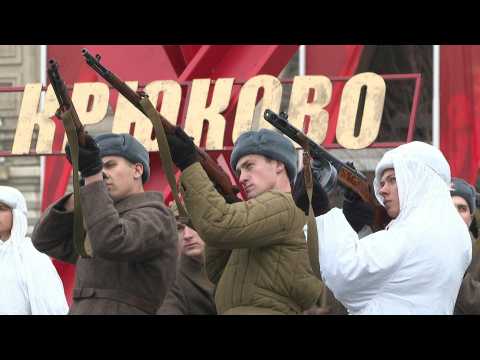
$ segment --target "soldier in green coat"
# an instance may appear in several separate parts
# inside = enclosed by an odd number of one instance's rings
[[[314,276],[309,263],[305,237],[302,229],[306,222],[306,216],[295,204],[291,194],[292,185],[297,171],[297,154],[291,142],[282,135],[270,130],[244,132],[236,142],[232,153],[230,165],[236,173],[248,199],[231,205],[219,194],[198,161],[193,143],[168,134],[168,139],[174,163],[182,170],[181,184],[185,192],[185,203],[194,226],[206,244],[206,263],[207,273],[211,281],[216,284],[215,302],[219,314],[299,314],[315,305],[320,299],[325,285]]]

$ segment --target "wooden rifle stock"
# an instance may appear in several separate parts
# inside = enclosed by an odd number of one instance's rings
[[[94,58],[84,47],[82,53],[88,65],[137,108],[141,112],[148,117],[140,104],[141,99],[148,96],[143,92],[135,92],[124,82],[100,63],[101,56],[97,54]],[[219,165],[203,150],[195,146],[201,166],[202,166],[210,179],[215,185],[217,189],[227,201],[231,203],[240,201],[236,195],[240,191],[237,187],[231,184],[229,177]],[[189,141],[192,139],[180,127],[172,125],[168,120],[159,113],[159,117],[162,125],[166,133],[174,135]]]

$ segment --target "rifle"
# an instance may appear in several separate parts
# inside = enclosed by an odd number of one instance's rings
[[[48,60],[48,67],[47,71],[48,77],[53,88],[56,96],[59,103],[59,108],[55,114],[58,118],[62,119],[62,114],[63,114],[70,110],[72,116],[73,124],[76,130],[78,138],[79,145],[85,145],[85,133],[83,124],[81,123],[70,97],[68,96],[67,89],[65,83],[61,77],[58,70],[59,67],[57,62],[53,59]]]
[[[88,65],[129,101],[140,111],[146,116],[149,117],[141,105],[142,99],[148,96],[145,93],[133,91],[129,86],[101,64],[100,63],[101,56],[97,54],[94,58],[84,47],[82,53]],[[232,185],[228,176],[220,166],[203,150],[195,146],[200,163],[210,179],[215,185],[217,189],[226,200],[231,203],[240,201],[236,195],[239,191],[238,187]],[[179,137],[187,141],[191,139],[188,135],[182,128],[173,125],[164,117],[159,112],[158,115],[165,132]]]
[[[372,205],[374,209],[374,230],[384,229],[390,219],[387,214],[385,208],[379,204],[370,185],[366,176],[352,167],[332,155],[322,147],[309,138],[301,131],[290,124],[284,114],[278,115],[267,109],[264,113],[264,118],[277,129],[281,132],[300,145],[314,160],[318,160],[322,162],[326,161],[337,171],[337,178],[340,185],[353,191],[364,201]]]
[[[60,106],[57,110],[55,115],[62,120],[70,147],[71,151],[71,159],[73,170],[74,208],[73,242],[76,252],[82,257],[89,257],[91,254],[91,247],[89,239],[85,232],[83,224],[83,216],[80,198],[80,183],[78,173],[78,150],[79,145],[85,145],[85,137],[86,133],[73,104],[67,92],[67,88],[58,71],[59,67],[57,63],[54,59],[49,59],[48,64],[47,73],[52,86]]]

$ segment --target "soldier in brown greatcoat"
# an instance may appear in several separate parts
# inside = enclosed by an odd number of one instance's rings
[[[34,229],[32,239],[37,249],[53,257],[76,265],[75,289],[70,314],[155,314],[174,280],[177,260],[177,232],[175,218],[171,210],[164,205],[162,194],[157,192],[144,192],[143,185],[149,177],[149,161],[148,152],[138,141],[128,134],[101,134],[94,139],[87,135],[86,145],[79,148],[79,169],[86,183],[80,190],[86,232],[91,245],[91,257],[80,258],[73,247],[73,195],[68,194],[48,208]]]

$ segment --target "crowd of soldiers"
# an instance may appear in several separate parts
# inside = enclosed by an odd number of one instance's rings
[[[189,218],[179,217],[176,208],[165,206],[163,194],[143,190],[150,175],[148,151],[129,134],[86,135],[86,144],[79,147],[79,170],[84,181],[80,194],[86,232],[85,243],[90,250],[88,256],[80,256],[73,243],[74,197],[70,192],[48,208],[35,226],[30,240],[27,236],[27,207],[22,193],[10,187],[0,187],[0,264],[3,275],[1,285],[7,295],[0,298],[0,314],[186,314],[238,315],[243,314],[474,314],[480,311],[480,267],[475,216],[477,191],[465,181],[451,177],[449,164],[439,150],[423,142],[412,142],[386,152],[376,168],[373,187],[377,200],[385,209],[390,220],[384,229],[373,231],[374,209],[351,190],[346,190],[342,209],[330,206],[329,196],[315,177],[311,199],[307,196],[303,169],[299,172],[297,151],[289,140],[275,131],[262,129],[243,133],[234,144],[230,163],[248,199],[231,203],[221,195],[200,164],[193,140],[167,134],[172,160],[181,172],[180,185]],[[50,258],[77,265],[72,305],[68,306],[60,279]],[[310,239],[307,224],[311,202],[318,239]],[[308,241],[318,241],[316,252],[311,253]]]

